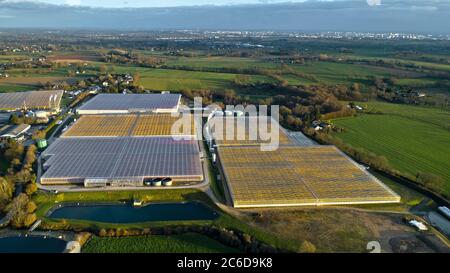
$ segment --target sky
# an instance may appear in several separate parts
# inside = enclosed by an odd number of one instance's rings
[[[287,2],[282,0],[208,0],[95,0],[42,0],[38,1],[0,0],[0,28],[38,28],[134,30],[194,29],[221,30],[261,30],[314,32],[323,31],[391,32],[428,33],[450,34],[450,0],[300,0]],[[217,5],[204,5],[211,2]]]
[[[214,5],[220,6],[229,5],[256,4],[272,4],[289,2],[290,3],[299,3],[309,1],[307,0],[28,0],[28,1],[45,3],[57,5],[82,6],[106,8],[127,8],[150,7],[168,7],[191,6]],[[360,0],[368,2],[366,3],[371,6],[380,5],[382,0]],[[18,2],[25,1],[27,0],[6,0],[10,2]],[[338,0],[318,0],[325,2],[340,1]]]
[[[215,5],[226,5],[249,4],[266,4],[270,3],[293,2],[303,2],[306,0],[39,0],[40,2],[60,5],[87,6],[93,7],[114,8],[141,7],[167,7],[186,6],[207,5],[211,5],[212,2]]]

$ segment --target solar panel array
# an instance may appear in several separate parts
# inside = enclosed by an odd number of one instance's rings
[[[257,146],[218,146],[219,158],[228,188],[235,207],[279,206],[302,205],[350,204],[359,203],[378,203],[399,202],[401,198],[382,183],[340,152],[333,146],[313,146],[309,147],[289,146],[282,146],[276,151],[263,151]]]
[[[78,113],[83,114],[95,114],[97,110],[100,113],[124,113],[140,112],[144,111],[148,112],[153,111],[177,111],[181,96],[178,94],[99,94],[77,109]]]
[[[176,180],[199,181],[203,180],[203,175],[198,144],[194,139],[177,141],[167,137],[99,137],[95,138],[59,138],[43,153],[43,157],[47,159],[44,165],[47,169],[41,179],[43,184],[66,180],[77,179],[82,182],[85,178],[110,179],[156,177],[170,177]]]
[[[11,110],[23,108],[34,109],[59,109],[62,96],[63,96],[64,90],[52,90],[48,91],[30,91],[26,92],[4,93],[0,93],[0,109],[9,109]]]
[[[84,136],[88,137],[109,136],[160,136],[183,135],[195,135],[195,125],[194,116],[189,114],[184,114],[179,116],[173,116],[170,114],[141,114],[137,115],[84,115],[64,133],[62,137],[79,137]],[[183,125],[186,120],[186,126]]]

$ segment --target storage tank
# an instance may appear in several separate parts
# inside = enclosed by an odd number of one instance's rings
[[[238,117],[239,117],[243,116],[244,112],[242,111],[235,111],[235,115]]]
[[[172,186],[173,182],[172,178],[164,178],[162,181],[163,186]]]
[[[156,178],[152,181],[152,185],[154,186],[158,186],[158,187],[162,185],[162,179],[160,178]]]
[[[224,112],[226,116],[232,116],[233,115],[233,111],[226,110],[225,112]]]
[[[36,140],[36,143],[39,149],[43,149],[47,147],[48,144],[46,139],[40,139]]]
[[[48,118],[49,113],[45,111],[39,111],[35,112],[36,119],[37,118]]]

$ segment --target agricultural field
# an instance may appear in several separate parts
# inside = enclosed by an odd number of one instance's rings
[[[5,83],[0,81],[0,93],[18,92],[27,91],[29,91],[38,88],[38,86],[33,85],[15,84],[11,84]]]
[[[281,65],[261,59],[251,58],[227,57],[220,57],[214,56],[212,57],[172,57],[165,59],[165,64],[169,66],[186,66],[196,68],[223,68],[244,69],[251,68],[276,69]]]
[[[85,253],[236,253],[237,250],[223,245],[218,242],[203,235],[192,233],[188,233],[186,234],[166,236],[152,235],[148,236],[126,237],[111,238],[107,237],[94,237],[83,247],[82,252]]]
[[[101,62],[100,55],[109,52],[104,48],[98,48],[74,52],[68,51],[55,52],[47,56],[49,61],[63,66],[50,69],[9,69],[10,79],[0,79],[0,92],[19,91],[37,87],[47,82],[69,82],[73,83],[88,76],[94,76],[99,72],[99,68],[105,66],[110,73],[123,73],[140,74],[139,84],[150,90],[168,90],[179,91],[185,89],[208,89],[216,91],[222,91],[226,89],[235,89],[239,94],[265,97],[264,92],[255,93],[247,90],[242,90],[233,83],[239,73],[188,71],[192,69],[218,70],[223,69],[250,69],[255,68],[276,74],[291,85],[334,85],[339,84],[350,85],[356,82],[361,84],[361,88],[364,92],[372,82],[374,76],[389,78],[393,77],[397,78],[397,85],[401,87],[428,88],[434,87],[444,79],[428,77],[425,73],[403,68],[396,68],[346,62],[360,60],[373,61],[380,60],[399,63],[404,65],[409,64],[419,65],[425,69],[432,69],[442,71],[449,71],[450,65],[417,60],[417,56],[411,59],[394,57],[395,50],[391,49],[382,52],[377,48],[369,47],[362,47],[349,54],[338,54],[333,47],[325,46],[319,50],[312,45],[311,52],[326,53],[331,57],[338,58],[343,57],[342,61],[308,61],[304,64],[292,64],[287,61],[280,61],[278,56],[263,54],[257,57],[208,56],[206,52],[199,50],[193,50],[192,57],[165,56],[163,52],[155,52],[140,50],[133,51],[145,56],[159,58],[163,61],[163,65],[170,69],[140,67],[132,65],[107,63]],[[249,79],[249,83],[274,83],[278,80],[268,76],[252,74]],[[69,75],[69,71],[73,71],[80,64],[84,65],[85,74],[74,77]],[[0,57],[0,62],[27,57],[21,55],[15,56],[6,55]],[[445,93],[441,86],[437,93]],[[70,62],[73,66],[64,66]],[[431,53],[431,57],[438,58]],[[188,70],[182,70],[184,66]]]
[[[143,68],[133,67],[120,67],[114,66],[114,71],[118,73],[139,73],[141,78],[139,83],[144,86],[144,88],[152,90],[166,90],[179,91],[185,89],[209,89],[219,91],[235,87],[233,83],[234,80],[238,74],[191,71],[164,69]],[[275,81],[266,76],[256,75],[251,75],[251,82],[273,82]]]
[[[368,103],[368,111],[378,112],[380,114],[362,114],[358,116],[333,120],[333,124],[345,130],[334,135],[354,147],[360,147],[379,155],[385,156],[393,168],[409,176],[415,176],[419,172],[429,173],[440,176],[446,182],[442,187],[445,192],[450,193],[450,150],[450,135],[449,131],[450,125],[450,111],[431,108],[382,103]]]

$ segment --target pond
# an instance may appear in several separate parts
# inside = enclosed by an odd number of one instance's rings
[[[9,237],[0,237],[0,253],[61,253],[65,250],[67,243],[66,241],[60,239],[48,237],[45,238],[41,236],[11,236]]]
[[[82,203],[75,205],[62,205],[51,211],[47,217],[55,219],[64,219],[83,220],[108,223],[134,223],[156,221],[178,221],[201,220],[214,220],[219,216],[217,212],[203,204],[198,202],[187,202],[185,203],[158,203],[150,204],[140,207],[134,207],[130,204],[96,204]]]

